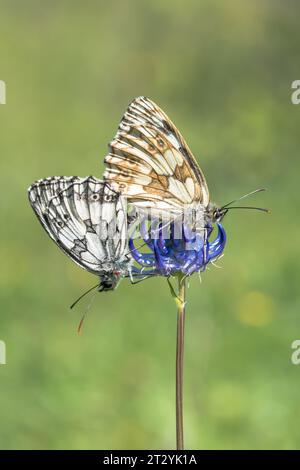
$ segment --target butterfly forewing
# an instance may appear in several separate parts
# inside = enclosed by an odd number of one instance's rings
[[[209,194],[205,179],[194,157],[180,133],[164,112],[155,103],[144,97],[138,97],[130,104],[122,119],[115,137],[109,146],[109,154],[105,157],[106,169],[104,177],[116,190],[121,192],[138,207],[149,209],[157,209],[162,211],[181,212],[184,205],[194,203],[209,204]]]
[[[82,267],[95,274],[100,274],[104,272],[108,272],[124,261],[127,248],[127,231],[124,201],[121,196],[106,183],[92,177],[83,178],[77,177],[51,177],[36,182],[29,189],[29,200],[38,218],[50,236],[66,254]]]

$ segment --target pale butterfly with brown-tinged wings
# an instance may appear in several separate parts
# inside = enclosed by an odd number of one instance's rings
[[[168,216],[172,214],[182,214],[186,208],[192,207],[195,214],[202,217],[203,223],[202,227],[209,223],[221,221],[228,210],[236,207],[229,207],[234,201],[219,208],[210,202],[209,192],[205,178],[194,156],[177,128],[163,111],[152,101],[145,97],[138,97],[130,103],[121,121],[116,135],[109,145],[109,153],[105,158],[106,170],[104,174],[104,179],[111,184],[114,189],[120,192],[139,209]],[[241,199],[262,189],[260,189],[239,198]],[[267,210],[259,208],[254,208],[260,210]]]
[[[98,286],[98,291],[105,291],[115,289],[121,277],[128,274],[131,261],[128,256],[127,223],[127,215],[123,197],[111,188],[108,183],[99,180],[91,176],[83,178],[73,176],[69,177],[54,177],[39,180],[31,185],[28,191],[29,201],[37,217],[48,234],[62,250],[77,264],[100,278]]]

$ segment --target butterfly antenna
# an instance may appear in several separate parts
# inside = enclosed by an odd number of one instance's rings
[[[231,206],[227,208],[227,210],[236,209],[246,209],[262,211],[266,213],[271,213],[271,211],[269,209],[257,207],[249,206]]]
[[[222,206],[221,209],[228,208],[228,206],[229,206],[234,203],[250,196],[260,192],[266,191],[266,188],[259,188],[244,195],[236,199],[231,201],[228,203]]]
[[[79,324],[77,328],[77,334],[80,335],[81,335],[83,324],[84,320],[86,316],[86,312],[82,317]]]
[[[81,335],[82,331],[83,323],[86,317],[88,312],[89,312],[93,302],[95,298],[96,292],[95,292],[88,305],[84,314],[83,315],[77,328],[77,334],[80,335]]]
[[[99,282],[98,284],[89,289],[85,292],[78,298],[73,303],[70,307],[70,309],[74,309],[72,308],[86,295],[90,292],[97,287],[99,287]]]

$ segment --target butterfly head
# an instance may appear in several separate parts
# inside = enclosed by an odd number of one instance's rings
[[[112,271],[114,272],[109,272],[101,275],[100,277],[99,290],[100,292],[114,290],[117,286],[119,282],[121,275],[121,273],[117,271]]]
[[[206,211],[207,217],[209,221],[214,223],[219,222],[221,222],[225,215],[227,214],[228,210],[227,208],[223,207],[219,207],[214,204],[210,203],[209,204]]]

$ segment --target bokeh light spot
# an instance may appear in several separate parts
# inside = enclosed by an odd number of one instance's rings
[[[243,323],[252,326],[258,327],[263,326],[268,324],[272,321],[273,317],[273,312],[274,308],[272,298],[268,295],[262,292],[258,291],[250,291],[241,297],[237,304],[236,313],[237,318]]]

